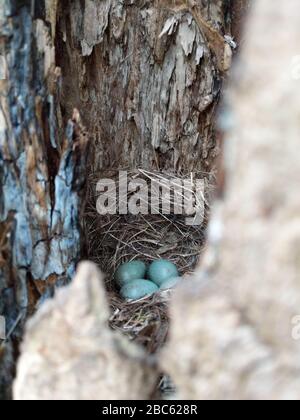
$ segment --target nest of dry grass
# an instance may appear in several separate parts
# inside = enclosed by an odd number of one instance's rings
[[[112,310],[112,314],[109,321],[112,329],[119,331],[127,335],[131,341],[135,341],[142,345],[149,354],[153,354],[163,345],[167,338],[169,322],[168,321],[168,308],[169,292],[164,292],[166,293],[153,295],[134,302],[125,302],[115,293],[109,293],[110,301]]]
[[[159,214],[137,215],[102,215],[98,214],[96,207],[97,196],[96,187],[99,180],[105,178],[114,179],[118,186],[119,178],[119,171],[90,174],[88,200],[84,217],[84,229],[86,236],[87,258],[95,262],[106,275],[106,283],[110,298],[113,314],[110,321],[112,328],[120,330],[132,339],[140,342],[147,348],[150,353],[155,352],[165,341],[168,329],[167,298],[165,293],[146,298],[136,302],[126,302],[119,297],[118,292],[114,279],[114,274],[121,263],[141,259],[148,263],[161,258],[168,259],[174,263],[182,276],[193,272],[205,245],[205,234],[209,210],[209,197],[212,189],[206,185],[204,198],[205,204],[205,220],[201,226],[188,226],[185,222],[185,215],[163,214],[160,210]],[[191,177],[205,179],[207,174],[173,174],[158,172],[153,172],[137,169],[128,173],[128,179],[142,179],[150,184],[154,182],[159,186],[164,186],[172,181],[185,180]],[[171,207],[175,198],[170,197]]]

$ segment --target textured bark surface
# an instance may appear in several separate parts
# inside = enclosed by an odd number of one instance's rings
[[[55,299],[49,300],[28,324],[26,334],[18,367],[18,375],[14,387],[14,396],[16,400],[107,400],[116,399],[125,400],[148,399],[153,391],[158,378],[156,370],[150,365],[141,349],[130,342],[117,332],[112,332],[108,325],[108,319],[110,314],[105,293],[103,277],[94,265],[90,263],[82,263],[74,280],[70,286],[57,292]]]
[[[180,11],[186,1],[149,1],[101,0],[91,1],[67,0],[60,11],[57,41],[57,58],[63,73],[63,106],[68,115],[74,105],[81,110],[85,123],[93,137],[95,149],[92,164],[95,170],[102,170],[106,168],[131,167],[170,169],[189,171],[196,169],[206,171],[210,170],[216,151],[216,143],[212,122],[221,87],[220,61],[229,48],[222,36],[229,31],[226,21],[227,11],[227,1],[196,1],[196,12]],[[169,9],[175,3],[175,12]]]
[[[0,115],[0,314],[6,317],[8,331],[13,330],[11,338],[14,344],[20,337],[25,317],[35,310],[37,301],[50,296],[53,285],[63,285],[71,279],[75,271],[75,264],[78,259],[80,247],[79,220],[79,195],[85,175],[86,150],[87,140],[78,113],[74,113],[73,120],[69,122],[65,135],[58,103],[59,97],[60,70],[55,66],[55,51],[42,2],[37,2],[33,11],[31,1],[2,1],[0,11],[0,35],[1,51],[6,66],[6,80],[1,80]],[[9,395],[9,386],[13,373],[12,364],[6,362],[14,359],[12,352],[15,345],[7,342],[0,355],[0,396]]]
[[[298,153],[300,133],[299,108],[299,77],[294,77],[292,64],[299,52],[300,29],[299,24],[300,12],[297,0],[284,3],[279,0],[256,1],[245,38],[246,42],[239,65],[236,69],[233,92],[229,98],[233,111],[227,115],[227,127],[231,127],[225,139],[225,161],[227,169],[227,187],[224,201],[215,207],[215,215],[211,223],[211,247],[195,280],[186,288],[178,291],[172,306],[172,328],[171,339],[163,358],[163,366],[172,376],[179,389],[180,396],[188,398],[237,399],[300,399],[299,361],[300,341],[292,336],[293,318],[299,314],[300,302],[299,267],[300,221],[300,205],[299,192],[300,174]],[[278,31],[279,24],[285,31]]]

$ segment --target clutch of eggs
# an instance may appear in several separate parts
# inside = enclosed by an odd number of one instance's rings
[[[123,298],[127,300],[137,300],[155,293],[160,290],[170,289],[176,286],[181,280],[176,266],[168,260],[164,260],[160,259],[151,263],[147,271],[146,264],[142,261],[137,260],[123,264],[119,267],[115,275],[116,280],[121,288],[120,293]]]

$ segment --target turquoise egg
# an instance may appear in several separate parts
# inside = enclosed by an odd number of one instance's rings
[[[158,289],[157,285],[152,282],[148,280],[141,279],[137,279],[129,282],[124,285],[121,289],[120,293],[123,298],[129,300],[137,300],[149,295],[151,295],[158,291]]]
[[[147,269],[146,264],[142,261],[137,260],[135,261],[129,262],[121,265],[118,269],[115,275],[115,278],[121,287],[122,286],[129,282],[129,281],[138,279],[142,279],[145,277]]]
[[[172,277],[163,282],[161,286],[160,285],[160,290],[164,290],[174,288],[180,281],[181,283],[182,278],[180,277]]]
[[[167,260],[157,260],[159,261],[154,261],[150,266],[148,271],[148,275],[149,279],[159,286],[160,286],[167,280],[173,277],[178,277],[179,273],[176,266],[171,262]]]

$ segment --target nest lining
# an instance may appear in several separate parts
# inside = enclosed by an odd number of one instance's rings
[[[89,260],[94,261],[106,275],[106,286],[108,291],[113,314],[110,320],[111,327],[125,333],[130,339],[141,342],[150,353],[156,352],[163,344],[167,336],[168,324],[168,299],[170,292],[165,292],[133,302],[126,302],[120,298],[114,278],[114,274],[119,266],[123,263],[139,259],[149,263],[160,258],[167,259],[174,263],[177,267],[181,276],[187,275],[193,272],[205,245],[205,234],[209,209],[210,193],[212,192],[211,183],[206,181],[205,196],[205,220],[201,226],[186,226],[184,215],[167,215],[161,213],[161,197],[159,204],[159,214],[137,215],[101,215],[97,212],[96,203],[97,199],[96,186],[99,180],[105,178],[114,179],[118,187],[119,179],[119,171],[109,171],[104,173],[94,173],[90,175],[89,182],[88,200],[83,220],[86,237],[87,256]],[[195,177],[207,180],[207,174],[200,173],[191,175],[152,172],[138,169],[128,171],[128,179],[143,179],[148,184],[155,183],[160,186],[164,186],[171,181],[186,180]],[[174,204],[174,196],[170,196],[170,203],[171,209]]]

